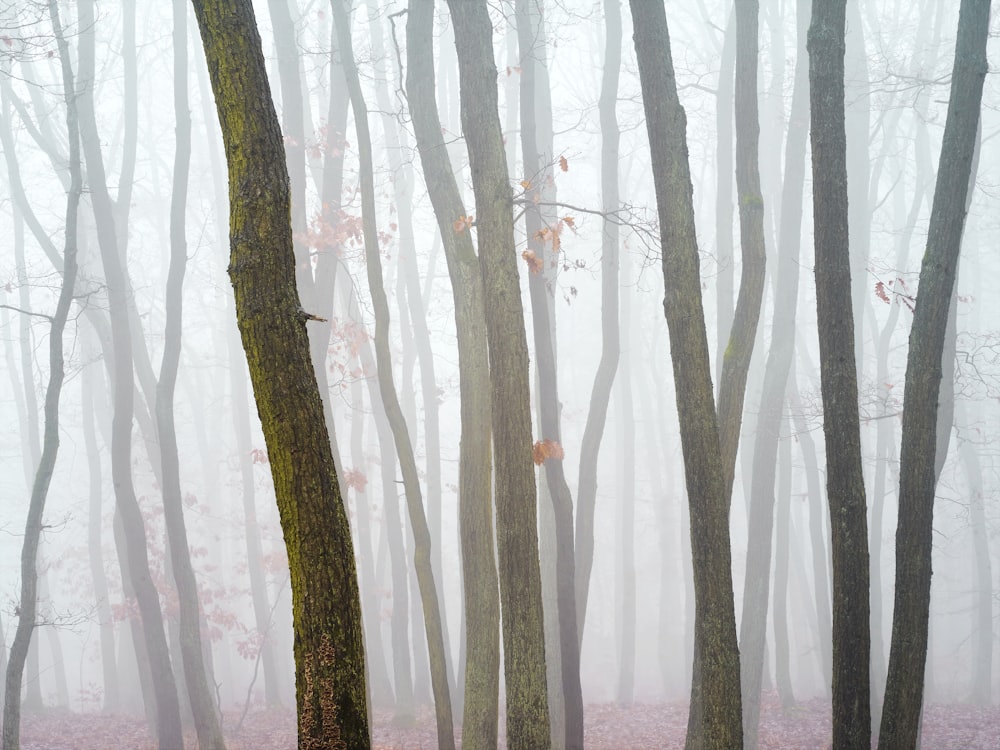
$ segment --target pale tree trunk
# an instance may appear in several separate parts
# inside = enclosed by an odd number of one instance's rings
[[[631,0],[634,37],[651,153],[663,251],[662,261],[665,290],[664,310],[670,337],[677,406],[690,509],[690,529],[696,602],[695,664],[701,667],[692,680],[692,717],[689,721],[688,745],[709,748],[742,748],[739,669],[732,582],[728,508],[727,471],[720,445],[719,421],[714,406],[707,337],[702,301],[690,171],[686,146],[686,117],[678,99],[664,5]],[[739,346],[752,346],[752,337]]]
[[[44,429],[41,454],[36,469],[29,503],[21,556],[21,575],[18,620],[6,665],[2,727],[3,750],[18,750],[20,743],[20,719],[22,676],[30,642],[37,624],[38,606],[38,548],[43,526],[44,510],[59,448],[59,401],[65,374],[63,347],[63,336],[73,298],[77,269],[77,216],[82,186],[75,84],[69,56],[69,47],[64,38],[55,0],[49,0],[49,11],[59,51],[67,116],[71,182],[67,199],[62,284],[55,312],[51,318],[49,337],[49,378],[44,401]]]
[[[963,0],[960,10],[950,98],[924,258],[910,336],[904,396],[900,467],[899,515],[896,544],[896,582],[891,650],[879,741],[879,747],[911,746],[917,743],[928,638],[934,498],[938,467],[934,459],[938,449],[937,410],[942,372],[942,358],[965,217],[987,61],[986,54],[990,8],[990,0]]]
[[[486,1],[449,0],[459,62],[462,123],[470,160],[476,204],[476,227],[483,283],[493,416],[497,540],[503,630],[507,707],[507,742],[510,747],[545,748],[550,742],[541,586],[537,531],[537,494],[532,459],[532,435],[528,353],[514,241],[511,190],[498,112],[497,73],[493,56],[492,26]]]
[[[174,420],[174,394],[181,353],[183,282],[187,260],[186,224],[185,220],[191,150],[191,126],[187,86],[187,0],[173,0],[174,102],[176,139],[170,214],[170,260],[165,298],[166,319],[161,367],[157,384],[155,410],[161,461],[164,516],[169,548],[169,559],[179,603],[179,636],[183,673],[200,748],[216,750],[225,747],[211,689],[207,678],[201,635],[198,587],[190,556],[184,519],[179,458]]]
[[[634,698],[636,655],[636,579],[635,558],[636,462],[635,417],[632,388],[632,357],[634,337],[631,313],[631,295],[626,295],[621,304],[621,322],[624,333],[624,344],[616,392],[618,439],[618,465],[619,545],[618,556],[620,571],[618,582],[620,593],[618,604],[618,628],[619,640],[616,702],[621,706],[631,706]],[[622,273],[628,278],[631,265],[627,256],[621,263]]]
[[[619,310],[619,271],[620,231],[618,222],[608,214],[618,209],[619,201],[619,155],[620,133],[616,112],[622,51],[622,25],[620,0],[605,0],[605,50],[601,89],[598,106],[601,129],[601,178],[602,208],[606,215],[602,223],[601,272],[601,354],[593,385],[581,445],[576,522],[576,592],[578,636],[582,645],[594,549],[594,517],[597,489],[597,467],[611,393],[620,357]]]
[[[827,449],[827,492],[831,521],[833,568],[833,744],[839,748],[870,748],[870,679],[869,570],[864,476],[862,471],[854,326],[851,299],[851,275],[848,238],[847,156],[844,111],[844,61],[846,0],[814,0],[807,45],[809,53],[816,291],[825,440]]]
[[[787,436],[780,441],[778,456],[779,466],[775,526],[774,597],[773,626],[774,630],[775,682],[783,708],[787,710],[793,707],[795,703],[790,674],[790,651],[787,604],[790,557],[790,529],[792,468],[791,463],[791,439]]]
[[[349,16],[343,0],[330,0],[354,115],[360,162],[360,186],[366,267],[375,320],[374,340],[379,388],[385,412],[390,424],[401,470],[410,525],[414,541],[414,566],[418,581],[429,655],[436,716],[439,748],[454,748],[454,733],[440,605],[431,564],[431,539],[425,515],[419,478],[411,440],[394,383],[389,338],[389,312],[382,272],[375,213],[374,177],[367,109],[353,55]]]
[[[748,540],[740,636],[740,644],[744,743],[747,748],[756,748],[764,661],[775,495],[775,472],[787,382],[794,352],[794,337],[799,278],[799,256],[803,210],[802,193],[804,186],[808,112],[808,64],[805,47],[809,16],[809,0],[799,0],[796,7],[797,45],[796,69],[789,120],[789,133],[785,148],[785,176],[782,184],[773,319],[771,327],[771,342],[766,362],[753,451],[749,498]]]
[[[493,528],[491,465],[490,461],[491,419],[486,323],[483,308],[482,276],[469,231],[455,232],[454,222],[466,213],[445,145],[434,93],[433,40],[433,0],[411,0],[407,20],[407,95],[424,177],[437,221],[452,284],[459,362],[461,417],[461,436],[459,450],[459,513],[464,593],[466,658],[464,671],[463,746],[472,750],[497,746],[499,660],[499,602]]]

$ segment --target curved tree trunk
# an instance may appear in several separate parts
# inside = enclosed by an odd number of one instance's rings
[[[440,606],[431,564],[431,541],[424,510],[419,477],[410,437],[394,384],[389,339],[389,311],[383,280],[375,212],[374,180],[367,109],[353,55],[349,17],[343,0],[330,0],[357,131],[360,166],[360,183],[366,267],[375,316],[375,348],[379,388],[386,414],[391,427],[402,474],[409,518],[414,540],[414,563],[422,602],[435,706],[439,748],[454,748],[454,732]]]
[[[20,743],[20,713],[22,678],[30,641],[36,625],[38,584],[37,556],[42,531],[44,509],[59,447],[59,403],[64,377],[63,335],[72,302],[77,271],[76,233],[78,208],[82,189],[82,182],[75,86],[69,55],[69,47],[65,40],[55,0],[49,0],[49,11],[59,51],[67,116],[71,183],[67,199],[62,284],[55,312],[51,319],[49,338],[49,380],[46,390],[44,406],[44,429],[41,452],[30,497],[21,556],[21,581],[18,620],[6,667],[5,676],[2,740],[4,750],[18,750]]]
[[[237,316],[264,433],[287,550],[292,587],[298,715],[299,748],[370,747],[361,614],[352,542],[310,355],[305,322],[312,317],[301,308],[295,286],[293,242],[290,221],[290,190],[280,129],[272,101],[252,5],[248,0],[194,0],[226,150],[229,176],[231,253],[229,271],[235,294]]]

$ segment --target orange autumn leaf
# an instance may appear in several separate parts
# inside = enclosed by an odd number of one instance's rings
[[[550,458],[561,460],[564,458],[564,451],[560,443],[549,439],[535,442],[532,448],[532,452],[533,460],[536,465],[540,465]]]
[[[560,168],[563,172],[568,172],[568,161],[565,156],[560,156],[559,160],[559,164]]]
[[[465,216],[463,215],[453,222],[453,229],[455,233],[460,233],[474,224],[474,217],[470,216]]]
[[[543,264],[540,258],[531,250],[526,250],[522,252],[522,257],[526,262],[531,273],[540,273],[543,268]]]

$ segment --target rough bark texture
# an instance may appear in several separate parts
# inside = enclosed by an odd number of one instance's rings
[[[77,252],[76,237],[78,208],[82,189],[82,182],[76,102],[76,89],[70,62],[68,45],[64,37],[55,0],[49,0],[48,7],[59,51],[67,115],[69,154],[70,187],[67,198],[62,286],[49,330],[49,379],[44,400],[44,427],[41,453],[36,469],[29,503],[21,554],[21,583],[17,623],[4,674],[2,745],[5,750],[18,750],[20,743],[21,694],[23,672],[38,613],[38,552],[43,526],[43,514],[59,448],[59,401],[64,380],[63,335],[72,302],[77,272]]]
[[[928,637],[934,500],[936,482],[935,459],[938,403],[944,342],[966,211],[966,201],[987,64],[986,55],[990,0],[963,0],[960,10],[950,98],[926,246],[910,335],[904,396],[900,468],[899,514],[896,541],[896,579],[891,650],[878,747],[894,748],[915,746],[918,738]]]
[[[374,339],[379,389],[392,433],[401,470],[409,519],[414,541],[414,565],[418,581],[429,655],[436,716],[439,749],[454,748],[454,732],[440,607],[431,564],[431,540],[424,510],[419,476],[410,436],[394,383],[389,338],[389,309],[383,281],[377,227],[371,145],[367,110],[353,54],[348,8],[343,0],[332,0],[331,5],[357,131],[360,166],[360,183],[366,267],[375,320]]]
[[[267,448],[288,556],[292,588],[299,740],[300,748],[370,748],[361,615],[352,544],[309,352],[306,324],[309,315],[300,308],[295,285],[289,190],[282,139],[269,88],[252,5],[246,0],[194,0],[227,155],[229,179],[231,251],[229,273],[234,288],[237,316]]]
[[[700,702],[700,721],[689,727],[688,741],[707,748],[741,748],[742,742],[738,652],[736,638],[726,486],[712,388],[707,338],[702,307],[697,241],[695,235],[692,188],[686,145],[686,117],[679,101],[673,69],[665,11],[661,3],[631,0],[635,44],[650,144],[662,242],[665,291],[664,309],[669,331],[679,421],[690,510],[696,608],[696,659],[700,661]]]
[[[848,238],[848,215],[844,100],[845,0],[814,0],[807,44],[810,61],[810,87],[816,291],[820,352],[820,366],[827,462],[827,491],[831,522],[833,586],[833,745],[839,749],[870,747],[869,624],[869,568],[865,493],[861,456]]]
[[[465,607],[466,657],[462,740],[463,747],[474,750],[496,747],[498,728],[499,656],[499,598],[495,558],[492,505],[490,380],[482,279],[470,231],[455,232],[453,222],[466,213],[445,144],[435,97],[435,80],[433,62],[434,0],[410,0],[407,21],[407,71],[406,86],[411,117],[427,190],[438,222],[453,291],[459,362],[461,417],[461,433],[459,459],[459,515]]]
[[[497,73],[493,57],[492,28],[486,1],[449,0],[459,62],[462,124],[470,159],[477,212],[476,219],[489,351],[494,443],[496,518],[506,686],[508,747],[547,748],[550,742],[540,572],[536,526],[537,498],[533,463],[528,354],[514,242],[511,191],[498,112]]]

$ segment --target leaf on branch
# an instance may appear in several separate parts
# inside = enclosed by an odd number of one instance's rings
[[[532,448],[532,452],[533,460],[536,465],[540,465],[550,458],[561,460],[564,458],[564,451],[560,443],[549,439],[535,442]]]
[[[532,186],[532,183],[528,180],[523,180],[519,183],[525,191],[530,190]]]
[[[522,251],[522,257],[526,262],[531,273],[540,273],[543,268],[543,263],[533,251],[529,250]]]
[[[889,305],[890,301],[886,291],[884,282],[878,281],[875,285],[874,289],[877,297],[885,303]]]
[[[366,475],[360,470],[355,468],[345,472],[343,479],[345,484],[360,493],[364,492],[368,481]]]
[[[559,165],[560,169],[564,172],[568,172],[568,161],[565,156],[560,156],[559,161]]]

